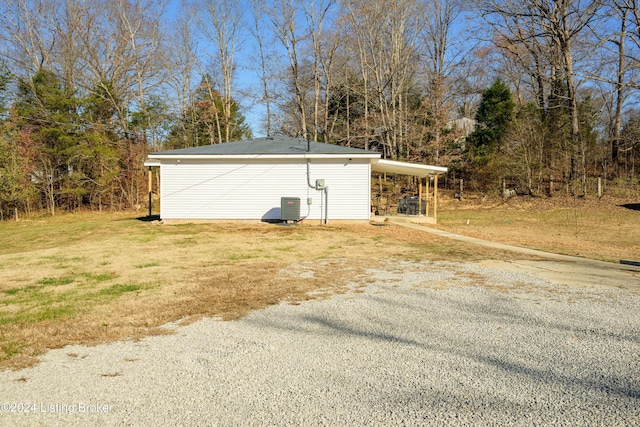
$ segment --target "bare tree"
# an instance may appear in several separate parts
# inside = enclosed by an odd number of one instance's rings
[[[596,34],[599,46],[604,52],[600,68],[596,69],[590,77],[599,82],[605,82],[613,86],[611,119],[610,124],[610,158],[614,174],[620,174],[622,165],[621,160],[622,141],[621,135],[625,102],[640,86],[636,79],[639,64],[638,53],[640,46],[640,31],[638,27],[640,23],[637,0],[614,0],[609,6],[610,18],[605,30]]]
[[[375,138],[381,143],[387,156],[398,158],[405,147],[407,115],[407,95],[416,74],[418,54],[416,45],[422,24],[415,1],[403,0],[391,3],[356,0],[344,0],[352,30],[357,42],[362,77],[366,84],[365,89],[376,106],[376,117],[377,121]]]
[[[313,52],[312,58],[313,90],[313,104],[312,108],[313,118],[313,140],[317,142],[320,125],[320,107],[322,83],[325,82],[324,91],[326,100],[328,98],[330,87],[326,82],[331,78],[331,67],[334,53],[337,48],[335,44],[332,46],[326,46],[324,36],[324,22],[331,8],[335,4],[335,0],[314,0],[309,2],[303,2],[303,8]],[[328,121],[324,115],[324,139],[328,138],[327,130],[328,126]]]
[[[453,32],[453,27],[462,12],[462,3],[458,0],[426,0],[423,4],[423,14],[425,26],[420,38],[425,57],[424,64],[426,84],[425,112],[433,123],[432,127],[434,154],[434,161],[438,163],[440,153],[443,147],[442,132],[451,117],[451,111],[453,107],[452,93],[455,88],[455,84],[450,78],[454,69],[460,63],[463,51],[451,52]]]
[[[274,0],[272,4],[262,3],[261,9],[263,14],[268,18],[270,29],[286,50],[288,61],[289,75],[292,83],[296,106],[299,117],[298,124],[302,138],[309,138],[307,120],[308,113],[305,87],[301,70],[301,57],[300,46],[306,35],[299,27],[300,9],[300,2],[293,0]]]
[[[584,35],[584,30],[594,23],[602,5],[602,0],[592,0],[577,2],[569,0],[478,0],[484,18],[502,38],[516,44],[535,43],[535,48],[529,49],[530,52],[546,52],[551,72],[549,78],[564,88],[558,95],[566,99],[570,118],[570,164],[567,178],[571,182],[578,177],[578,161],[581,157],[581,178],[583,186],[586,186],[586,159],[584,147],[581,141],[577,89],[579,83],[576,79],[576,72],[574,66],[574,47]],[[538,46],[544,46],[538,50]]]
[[[615,87],[615,111],[612,125],[611,158],[613,169],[618,174],[619,164],[619,151],[622,126],[622,112],[625,93],[625,88],[626,60],[625,55],[627,31],[627,24],[630,11],[621,4],[614,2],[615,9],[620,19],[620,29],[618,37],[611,41],[617,46],[617,69]]]
[[[77,85],[78,79],[76,75],[79,68],[82,47],[81,42],[82,33],[85,29],[86,16],[88,12],[86,3],[76,0],[68,0],[63,8],[55,8],[52,14],[46,15],[55,40],[52,44],[51,55],[55,58],[53,62],[58,70],[56,70],[67,90],[72,93]]]
[[[322,91],[323,105],[323,110],[322,129],[325,144],[329,142],[333,139],[333,134],[335,122],[335,117],[331,119],[329,105],[333,94],[333,90],[336,82],[342,80],[344,87],[348,87],[348,78],[337,70],[347,70],[348,64],[345,56],[339,54],[340,48],[343,41],[342,35],[338,29],[334,29],[327,34],[325,38],[324,48],[320,50],[324,53],[321,58],[322,80],[324,87]],[[346,94],[348,102],[349,91],[347,90]],[[347,109],[349,104],[347,103]]]
[[[268,137],[272,135],[272,106],[274,102],[273,98],[272,81],[271,75],[275,74],[270,67],[270,63],[272,63],[277,55],[268,48],[268,35],[264,32],[265,26],[262,17],[262,0],[252,0],[252,9],[253,25],[250,29],[258,48],[257,55],[257,60],[259,65],[258,72],[261,86],[260,91],[262,96],[259,96],[260,102],[264,104],[266,111],[265,121],[266,133]]]
[[[229,142],[231,133],[231,111],[233,102],[232,95],[232,84],[234,72],[237,66],[235,59],[236,50],[240,42],[240,37],[243,30],[243,4],[234,0],[202,0],[201,6],[203,11],[200,27],[215,49],[215,55],[212,59],[215,71],[214,75],[221,80],[219,88],[222,99],[222,126],[225,130],[224,135],[219,132],[219,142]]]
[[[152,127],[148,99],[148,94],[164,82],[164,57],[162,56],[160,19],[164,11],[164,1],[138,0],[134,3],[129,0],[119,0],[113,4],[117,7],[116,12],[119,34],[127,47],[130,56],[138,108],[145,122],[145,130]]]
[[[640,47],[640,12],[639,7],[638,0],[614,0],[615,7],[620,10],[625,11],[625,14],[628,14],[630,18],[630,23],[634,26],[630,31],[631,39],[636,46]]]
[[[199,132],[193,132],[193,136],[189,134],[188,128],[195,128],[195,124],[200,119],[195,115],[194,100],[194,83],[193,79],[199,66],[198,59],[197,43],[193,34],[196,18],[196,9],[193,5],[183,2],[180,13],[173,28],[172,38],[175,42],[169,45],[171,53],[169,57],[171,79],[169,80],[177,101],[179,110],[175,113],[180,117],[177,121],[181,127],[182,133],[182,140],[181,147],[200,146]]]
[[[3,56],[8,59],[15,74],[25,77],[33,76],[39,69],[49,67],[50,59],[50,53],[55,41],[51,33],[47,18],[55,12],[55,4],[49,1],[16,0],[9,2],[3,2],[0,6],[0,24],[2,28],[0,35]]]
[[[161,17],[164,11],[164,2],[120,0],[115,1],[99,0],[87,0],[83,3],[84,11],[78,59],[78,77],[76,81],[77,86],[109,102],[118,113],[116,117],[118,127],[129,135],[131,131],[131,126],[135,121],[142,130],[141,139],[148,140],[148,130],[154,127],[154,114],[150,96],[160,89],[166,82],[166,62],[162,45]],[[137,113],[135,118],[131,116],[131,112]]]

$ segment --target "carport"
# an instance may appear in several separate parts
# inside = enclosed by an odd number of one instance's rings
[[[426,208],[425,222],[437,223],[438,191],[438,176],[447,172],[447,168],[437,166],[403,162],[383,159],[380,159],[376,162],[372,163],[372,172],[414,176],[419,178],[418,194],[419,200],[419,208],[418,212],[422,212],[423,201]],[[426,188],[423,189],[422,179],[426,180]],[[430,216],[430,201],[432,206],[432,216]]]

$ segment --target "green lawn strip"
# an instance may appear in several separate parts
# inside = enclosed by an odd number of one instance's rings
[[[48,286],[61,286],[73,283],[76,280],[74,276],[64,276],[60,277],[48,277],[44,278],[37,283],[45,287]]]
[[[139,269],[143,269],[153,267],[158,267],[162,265],[158,262],[151,262],[149,263],[135,265],[134,268]]]
[[[102,289],[93,295],[101,298],[106,297],[108,299],[112,299],[118,297],[127,293],[140,291],[148,288],[148,285],[138,284],[116,284],[106,288]]]
[[[21,353],[24,348],[27,347],[27,344],[22,342],[6,340],[0,337],[0,361],[8,360],[17,355]]]
[[[78,274],[44,278],[33,285],[4,290],[0,294],[0,325],[5,325],[17,323],[32,323],[47,320],[53,320],[71,318],[97,304],[103,304],[127,293],[150,289],[152,285],[142,284],[115,284],[101,288],[97,285],[119,278],[113,273],[95,273],[85,272]],[[73,286],[60,290],[55,288],[74,284]]]
[[[9,310],[0,310],[0,325],[5,325],[21,323],[34,323],[47,320],[54,320],[74,317],[77,313],[85,304],[85,300],[83,295],[75,289],[62,292],[58,292],[45,288],[38,288],[16,294],[16,297],[3,302],[4,306],[10,308]]]

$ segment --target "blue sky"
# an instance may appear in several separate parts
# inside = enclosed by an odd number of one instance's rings
[[[241,40],[241,44],[236,53],[236,59],[238,66],[234,78],[234,88],[236,92],[233,96],[235,100],[240,102],[242,106],[242,111],[246,118],[246,122],[250,125],[254,137],[259,137],[266,136],[261,124],[266,114],[266,109],[260,105],[251,105],[256,103],[241,94],[246,93],[259,93],[260,89],[260,79],[256,72],[249,69],[249,64],[253,64],[250,57],[257,49],[255,42],[250,34],[246,32],[246,36]],[[171,0],[167,7],[166,17],[169,24],[180,13],[182,6],[182,0]],[[245,9],[245,19],[251,19],[248,5]],[[198,82],[200,76],[195,76],[195,82]],[[201,43],[200,48],[205,50],[205,45]],[[238,0],[244,3],[244,0]]]

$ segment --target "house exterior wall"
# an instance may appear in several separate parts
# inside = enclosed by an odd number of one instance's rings
[[[307,187],[307,164],[305,159],[239,160],[218,159],[198,160],[176,160],[164,159],[161,164],[160,215],[165,220],[276,220],[280,218],[281,197],[299,197],[301,216],[311,220],[325,218],[325,207],[324,192]],[[337,159],[333,160],[313,159],[310,163],[310,182],[315,185],[316,179],[324,179],[328,190],[328,220],[370,220],[370,185],[371,167],[369,159]],[[312,198],[312,205],[307,205],[307,198]]]

